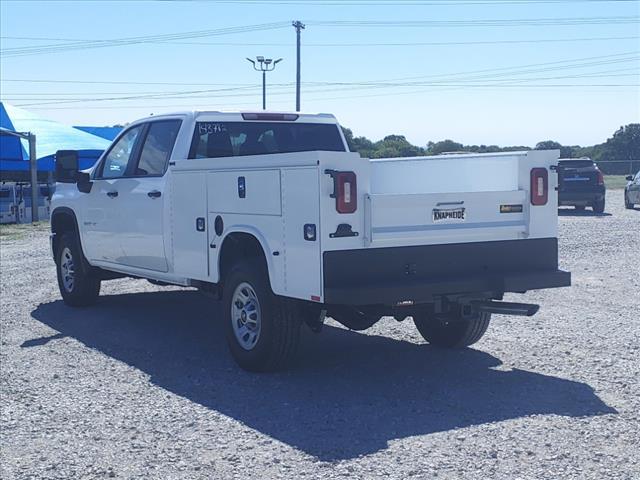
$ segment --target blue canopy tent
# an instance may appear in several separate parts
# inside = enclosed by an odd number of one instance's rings
[[[80,168],[85,169],[91,167],[111,142],[107,139],[40,117],[32,113],[5,103],[0,102],[0,126],[8,130],[19,132],[30,132],[36,135],[36,150],[38,165],[39,178],[46,179],[50,172],[55,171],[55,153],[59,150],[75,150],[79,151]],[[17,181],[29,181],[29,159],[27,151],[28,146],[21,140],[15,137],[0,134],[0,176],[2,180]]]
[[[73,128],[83,131],[102,138],[112,141],[116,138],[118,134],[122,131],[123,127],[104,127],[82,126],[74,126]]]

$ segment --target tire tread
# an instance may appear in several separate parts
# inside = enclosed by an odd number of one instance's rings
[[[65,232],[61,237],[56,253],[57,278],[59,287],[63,300],[67,305],[75,307],[83,307],[91,305],[95,303],[99,295],[101,283],[100,279],[91,273],[90,269],[83,255],[79,240],[75,232]],[[60,253],[65,247],[69,248],[77,265],[76,270],[76,277],[74,283],[74,290],[71,292],[67,292],[64,287],[61,276],[60,259]]]

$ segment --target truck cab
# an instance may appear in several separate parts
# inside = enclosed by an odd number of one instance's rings
[[[155,283],[195,287],[218,296],[223,301],[224,325],[231,353],[241,367],[254,371],[277,370],[295,359],[301,325],[320,331],[327,315],[354,330],[364,330],[386,315],[401,320],[411,317],[425,339],[438,346],[463,347],[477,342],[486,330],[492,313],[533,315],[537,305],[501,302],[505,293],[570,285],[570,273],[558,271],[557,228],[556,165],[558,152],[528,152],[369,160],[349,151],[338,122],[332,115],[265,112],[189,112],[151,117],[128,125],[90,171],[79,171],[72,152],[60,152],[57,165],[59,184],[52,202],[52,246],[62,298],[71,306],[95,303],[102,281],[121,276],[146,278]]]

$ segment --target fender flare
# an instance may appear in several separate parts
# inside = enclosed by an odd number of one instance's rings
[[[266,260],[269,280],[273,291],[276,283],[273,261],[273,253],[264,235],[256,228],[250,225],[237,224],[225,229],[223,236],[219,237],[219,243],[220,247],[218,251],[218,256],[216,261],[217,265],[217,273],[218,275],[217,282],[221,282],[220,274],[221,266],[221,257],[220,253],[222,252],[224,243],[229,236],[236,233],[248,234],[256,239],[261,247]]]
[[[58,216],[66,216],[70,218],[75,226],[74,232],[78,241],[84,257],[85,262],[88,264],[83,246],[78,223],[77,217],[75,213],[71,208],[63,206],[55,208],[51,213],[51,244],[52,252],[55,261],[55,238],[56,232],[53,231],[54,222],[54,218]]]

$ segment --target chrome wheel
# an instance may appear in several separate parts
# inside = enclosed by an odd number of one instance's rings
[[[259,338],[261,329],[261,310],[259,301],[255,292],[250,284],[243,282],[238,285],[233,294],[231,305],[231,318],[233,330],[236,338],[240,346],[245,350],[252,350],[255,346]]]
[[[60,265],[62,281],[64,287],[67,292],[72,292],[74,287],[75,275],[75,269],[73,257],[71,251],[67,246],[61,251]]]

